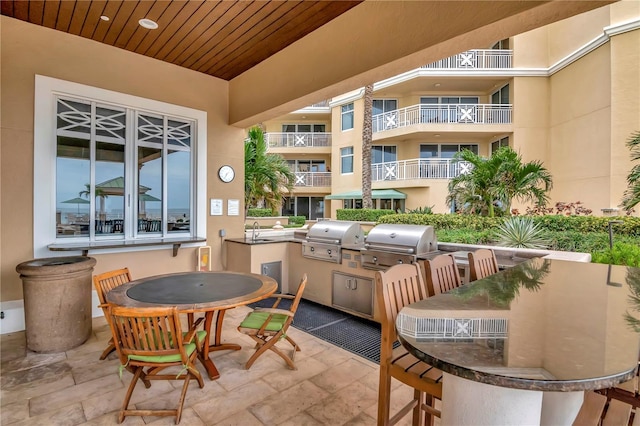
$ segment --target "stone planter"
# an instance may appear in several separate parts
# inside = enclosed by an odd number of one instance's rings
[[[27,348],[33,351],[43,353],[62,352],[81,345],[89,338],[92,328],[91,284],[93,270],[96,260],[90,257],[74,256],[36,259],[18,264],[16,270],[20,275],[23,285],[26,338]]]

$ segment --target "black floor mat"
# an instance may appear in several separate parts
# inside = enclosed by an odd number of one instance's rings
[[[344,312],[309,301],[302,299],[298,308],[292,326],[373,362],[379,363],[380,352],[380,325],[373,321],[354,316]],[[275,299],[267,299],[250,305],[252,307],[271,307]],[[280,306],[286,310],[290,307],[291,301],[282,299]]]

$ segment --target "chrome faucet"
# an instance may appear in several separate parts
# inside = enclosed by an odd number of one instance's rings
[[[256,233],[256,230],[259,229],[259,224],[256,220],[253,224],[252,233],[251,241],[256,241],[256,239],[259,235],[259,233]]]

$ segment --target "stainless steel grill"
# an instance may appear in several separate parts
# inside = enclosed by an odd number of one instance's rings
[[[374,227],[365,238],[364,250],[362,252],[362,267],[369,269],[385,269],[396,264],[416,262],[418,257],[437,250],[437,241],[434,228],[430,226],[393,224],[382,224]]]
[[[363,247],[363,237],[364,233],[360,225],[356,222],[340,221],[322,221],[313,225],[307,232],[306,240],[302,242],[302,255],[306,257],[336,263],[341,263],[342,259],[341,249],[344,247],[359,249]]]

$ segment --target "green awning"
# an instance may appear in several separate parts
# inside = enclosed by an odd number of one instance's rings
[[[372,199],[406,199],[406,194],[396,190],[392,189],[381,189],[379,190],[372,190]],[[332,194],[324,197],[327,199],[332,200],[349,199],[362,199],[362,190],[355,190],[337,194]]]

